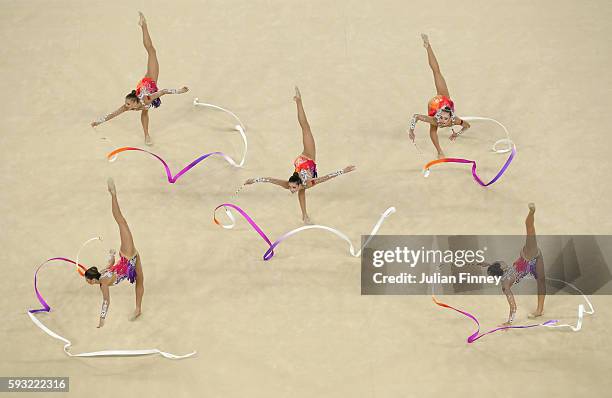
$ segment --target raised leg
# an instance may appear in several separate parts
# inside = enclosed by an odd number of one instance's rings
[[[536,208],[534,203],[529,203],[529,212],[525,220],[526,230],[526,241],[523,250],[523,256],[527,259],[531,259],[538,255],[539,252],[536,239],[535,220],[535,212]],[[541,256],[536,259],[536,275],[538,302],[536,311],[528,315],[532,318],[537,317],[543,314],[544,305],[546,293],[546,282],[544,264],[543,258]]]
[[[142,29],[143,39],[143,44],[146,50],[148,55],[147,66],[147,71],[145,76],[151,78],[157,82],[159,74],[159,65],[155,49],[152,42],[148,29],[146,20],[143,14],[140,11],[139,14],[140,18],[139,23]]]
[[[534,257],[538,254],[538,248],[537,244],[535,227],[534,223],[535,205],[534,203],[529,203],[529,212],[525,220],[526,230],[526,238],[525,245],[523,249],[523,254],[526,259],[530,259]]]
[[[126,256],[131,257],[137,253],[134,244],[132,234],[126,221],[122,214],[117,200],[116,189],[113,179],[109,178],[107,182],[108,188],[111,195],[112,209],[112,213],[115,220],[118,224],[121,242],[120,249],[120,253]]]
[[[314,138],[312,134],[310,126],[306,117],[302,102],[301,94],[298,87],[295,87],[295,94],[294,99],[296,103],[297,107],[298,120],[302,130],[303,142],[303,150],[302,154],[308,157],[313,160],[316,160],[316,150]]]
[[[429,65],[433,73],[436,92],[439,95],[450,97],[449,91],[445,80],[442,74],[441,74],[439,65],[428,39],[428,36],[424,34],[420,34],[423,40],[423,44],[427,51]]]

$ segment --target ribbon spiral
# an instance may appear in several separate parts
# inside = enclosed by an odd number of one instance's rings
[[[427,163],[423,168],[424,177],[428,177],[430,173],[430,167],[442,163],[467,163],[472,165],[471,173],[476,182],[483,187],[489,186],[497,181],[505,172],[516,155],[516,147],[510,138],[507,128],[501,123],[495,119],[484,117],[464,117],[463,119],[467,121],[473,121],[477,120],[493,122],[502,127],[506,134],[506,138],[498,140],[492,145],[492,151],[499,154],[510,152],[509,157],[493,179],[485,183],[478,175],[476,171],[477,168],[476,161],[462,158],[445,158],[433,160]],[[498,147],[503,144],[506,146],[501,148]]]
[[[173,175],[167,163],[163,158],[156,154],[147,150],[135,147],[124,147],[118,148],[107,154],[107,158],[109,162],[113,162],[117,159],[117,155],[122,152],[129,151],[138,151],[146,153],[158,159],[162,164],[166,173],[168,182],[173,184],[184,174],[204,160],[213,155],[219,155],[233,167],[240,168],[244,165],[248,149],[248,145],[244,125],[234,113],[228,110],[218,106],[210,104],[198,102],[197,97],[194,101],[194,106],[208,107],[220,110],[229,114],[239,123],[234,127],[240,134],[244,144],[243,154],[241,159],[238,163],[228,155],[218,151],[205,154],[197,158],[181,170],[175,175]]]
[[[387,217],[388,217],[396,211],[395,207],[389,207],[381,216],[370,233],[368,239],[357,251],[349,238],[345,234],[338,230],[324,225],[310,225],[304,226],[291,230],[272,242],[269,238],[252,218],[242,209],[238,206],[230,203],[224,203],[214,208],[213,220],[216,224],[226,229],[232,229],[235,225],[236,219],[228,208],[231,208],[237,211],[251,226],[262,238],[269,246],[263,256],[264,261],[270,260],[274,255],[274,249],[282,242],[292,236],[302,231],[310,229],[320,229],[328,231],[334,234],[348,243],[350,254],[355,257],[359,257],[363,248],[367,245],[372,238],[378,231]],[[226,214],[230,220],[230,224],[223,224],[216,218],[216,213],[219,208],[224,208]]]
[[[43,297],[38,288],[38,274],[42,267],[50,263],[56,262],[64,264],[66,263],[75,265],[78,273],[83,276],[88,267],[78,262],[78,253],[76,262],[67,258],[61,257],[56,257],[48,259],[37,267],[34,276],[34,289],[38,300],[42,308],[28,310],[27,314],[34,324],[50,336],[65,343],[63,349],[68,356],[75,357],[89,357],[112,356],[140,356],[158,354],[169,359],[183,359],[195,355],[195,351],[185,355],[177,355],[161,351],[157,349],[121,350],[110,350],[80,353],[78,354],[72,354],[69,350],[72,345],[71,341],[53,331],[43,324],[34,314],[41,312],[51,312],[51,307]],[[94,240],[102,240],[98,237],[90,239],[84,243],[79,251],[90,242]]]
[[[442,302],[437,299],[433,291],[433,285],[432,288],[432,299],[435,304],[441,307],[453,310],[471,319],[476,325],[476,330],[467,339],[467,343],[472,343],[485,336],[501,330],[512,329],[524,329],[542,326],[552,328],[558,328],[567,327],[576,332],[581,330],[584,314],[594,314],[595,310],[587,296],[582,291],[572,284],[559,279],[549,278],[545,279],[563,283],[567,286],[572,288],[581,294],[588,305],[590,309],[586,311],[583,304],[579,305],[576,325],[564,324],[558,324],[559,320],[551,320],[541,323],[525,325],[513,326],[511,325],[498,327],[482,333],[480,331],[481,324],[474,315],[466,311],[457,308]]]

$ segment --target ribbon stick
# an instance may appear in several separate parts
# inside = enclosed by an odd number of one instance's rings
[[[476,161],[462,158],[445,158],[433,160],[429,162],[424,166],[423,171],[424,176],[428,177],[430,173],[430,167],[442,163],[462,163],[471,164],[472,166],[471,172],[474,179],[478,184],[484,187],[488,186],[496,182],[505,172],[516,155],[516,147],[510,138],[508,131],[505,126],[496,120],[491,118],[481,117],[464,117],[463,119],[467,121],[474,121],[478,120],[485,121],[491,121],[502,127],[506,134],[506,138],[498,140],[493,144],[492,151],[499,154],[510,152],[509,157],[493,179],[486,183],[479,177],[476,171],[477,168]],[[500,148],[503,143],[504,147]]]
[[[216,207],[214,211],[213,220],[216,224],[229,230],[235,226],[235,218],[228,208],[236,210],[251,226],[262,238],[269,246],[263,256],[264,261],[270,260],[274,255],[274,249],[282,242],[292,236],[302,231],[312,229],[320,229],[325,230],[334,234],[348,243],[350,254],[355,257],[359,257],[362,250],[369,242],[378,231],[387,217],[388,217],[396,211],[395,207],[389,207],[381,216],[373,228],[367,241],[357,251],[347,235],[338,230],[327,226],[319,225],[309,225],[297,228],[286,233],[273,242],[268,237],[252,218],[242,209],[236,205],[229,203],[225,203]],[[216,213],[219,208],[224,208],[227,215],[230,220],[230,224],[223,224],[216,218]]]
[[[185,355],[177,355],[161,351],[157,349],[123,350],[111,350],[88,352],[76,354],[72,354],[69,350],[72,344],[71,341],[53,331],[44,325],[34,314],[41,312],[50,312],[51,308],[43,297],[38,288],[38,274],[43,266],[55,261],[67,263],[75,265],[80,274],[85,272],[89,268],[85,266],[67,258],[61,257],[55,257],[47,260],[37,267],[34,277],[34,287],[37,298],[42,306],[42,308],[28,310],[28,314],[33,323],[50,336],[65,343],[63,350],[68,356],[75,357],[89,357],[112,356],[140,356],[158,354],[169,359],[182,359],[195,355],[195,351]],[[98,238],[91,238],[87,243]]]
[[[485,336],[501,330],[512,329],[524,329],[542,326],[552,328],[558,328],[567,327],[576,332],[580,330],[582,326],[584,313],[592,314],[596,313],[588,297],[580,290],[572,284],[559,279],[545,278],[548,280],[560,282],[574,289],[580,293],[588,305],[591,310],[586,311],[583,304],[578,305],[578,314],[576,326],[565,324],[558,324],[559,320],[549,320],[542,323],[516,326],[509,325],[495,328],[480,334],[480,323],[476,317],[470,313],[454,307],[438,300],[433,291],[433,285],[432,288],[432,299],[435,304],[441,307],[453,310],[471,319],[476,325],[476,331],[466,338],[468,343],[472,343]]]
[[[154,157],[161,162],[166,172],[167,178],[169,183],[173,184],[184,174],[204,160],[213,155],[219,155],[232,166],[238,168],[242,168],[245,162],[248,149],[248,144],[245,131],[246,130],[243,124],[237,116],[231,111],[215,105],[198,102],[197,97],[194,101],[194,106],[200,106],[214,108],[225,112],[231,115],[239,123],[234,128],[240,133],[244,146],[243,154],[241,159],[238,163],[228,155],[218,151],[205,154],[197,158],[188,165],[173,176],[171,171],[166,161],[158,155],[147,150],[135,147],[124,147],[118,148],[107,154],[107,158],[109,162],[113,162],[117,159],[117,155],[122,152],[129,151],[138,151],[146,153]]]

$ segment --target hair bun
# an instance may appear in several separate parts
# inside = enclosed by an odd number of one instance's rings
[[[131,93],[131,94],[136,95],[136,90],[132,90]]]
[[[98,271],[97,267],[93,266],[95,267],[90,267],[90,269],[96,272],[98,272]]]

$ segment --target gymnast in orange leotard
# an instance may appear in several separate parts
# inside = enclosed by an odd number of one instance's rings
[[[263,177],[248,179],[244,184],[251,184],[259,182],[266,182],[274,184],[288,190],[292,193],[298,193],[298,197],[302,213],[303,222],[309,225],[310,221],[306,206],[305,190],[343,174],[353,171],[356,166],[349,166],[335,172],[319,177],[317,171],[315,142],[303,107],[301,95],[299,90],[296,86],[294,100],[297,105],[298,120],[302,130],[303,146],[303,150],[301,154],[297,156],[293,162],[294,170],[293,174],[286,180],[267,177]]]
[[[430,100],[428,104],[428,115],[415,114],[411,120],[409,131],[409,137],[413,142],[415,138],[414,132],[417,121],[423,121],[430,124],[430,137],[438,153],[438,158],[444,158],[445,156],[439,142],[437,131],[439,127],[451,127],[452,133],[450,137],[451,141],[456,139],[459,135],[466,131],[470,126],[468,122],[456,116],[455,111],[454,103],[451,99],[445,80],[440,70],[437,60],[429,42],[427,35],[422,34],[423,44],[427,51],[429,65],[433,72],[437,95]],[[455,124],[462,127],[459,132],[455,132],[452,128]]]
[[[149,119],[148,113],[150,109],[156,108],[161,105],[161,101],[160,97],[167,94],[181,94],[188,91],[188,87],[183,87],[179,89],[158,89],[157,84],[159,73],[159,64],[157,59],[156,52],[149,34],[146,20],[143,14],[139,13],[140,17],[139,24],[141,27],[143,35],[143,43],[148,55],[147,67],[147,71],[144,77],[138,83],[135,90],[132,90],[125,98],[125,102],[115,111],[101,117],[90,124],[93,128],[121,114],[126,111],[141,111],[141,122],[143,127],[145,142],[148,145],[152,145],[152,141],[148,131]]]

